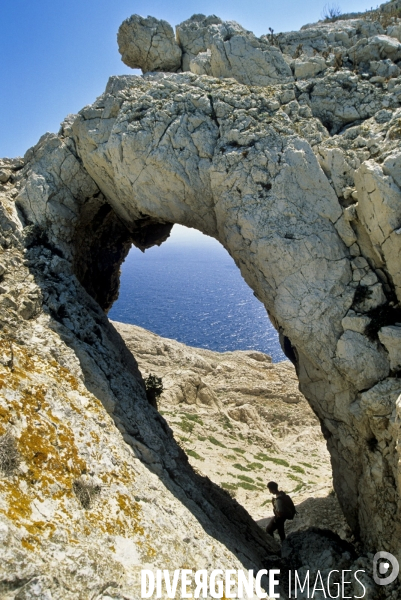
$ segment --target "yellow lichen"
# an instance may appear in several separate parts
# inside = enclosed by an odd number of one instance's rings
[[[59,527],[68,527],[69,543],[79,544],[81,536],[89,537],[94,534],[119,535],[135,539],[144,556],[148,561],[156,555],[156,550],[151,546],[150,539],[140,522],[141,506],[128,494],[119,492],[107,493],[107,488],[119,484],[131,487],[136,472],[122,461],[114,471],[101,473],[102,487],[105,491],[90,510],[82,510],[72,490],[74,480],[90,470],[80,454],[76,441],[87,432],[87,419],[90,414],[105,418],[105,411],[100,401],[87,391],[83,384],[65,368],[52,359],[47,362],[26,348],[13,342],[13,368],[0,366],[0,387],[2,394],[0,401],[0,434],[6,430],[10,422],[18,424],[17,446],[23,460],[24,469],[12,480],[8,479],[0,480],[0,491],[7,502],[7,508],[1,511],[27,534],[22,537],[21,544],[26,550],[33,551]],[[83,432],[75,421],[73,428],[66,419],[60,419],[52,410],[50,403],[55,394],[64,406],[82,414],[82,407],[71,390],[89,399],[90,403],[85,410],[85,420],[81,417]],[[55,514],[49,521],[32,520],[34,500],[41,502],[46,498],[55,502]],[[89,430],[91,455],[93,461],[99,462],[102,454],[101,433]],[[0,352],[9,353],[10,341],[0,337]],[[75,503],[77,512],[71,512],[71,503]]]

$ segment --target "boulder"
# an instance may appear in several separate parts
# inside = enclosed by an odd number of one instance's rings
[[[140,68],[145,73],[149,71],[178,71],[181,67],[181,50],[175,39],[174,32],[170,24],[163,20],[159,20],[153,17],[144,18],[138,15],[133,15],[122,23],[119,29],[117,39],[120,53],[122,57],[122,61],[128,66],[132,68]]]

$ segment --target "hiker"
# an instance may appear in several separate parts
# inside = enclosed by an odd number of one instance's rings
[[[274,531],[278,531],[282,543],[286,537],[284,525],[287,519],[292,520],[297,512],[291,498],[284,492],[279,490],[277,482],[270,481],[267,485],[267,487],[271,493],[276,496],[272,500],[274,516],[267,525],[266,532],[274,538]]]

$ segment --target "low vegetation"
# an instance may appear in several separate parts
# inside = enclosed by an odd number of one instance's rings
[[[204,424],[204,423],[200,416],[196,414],[190,413],[182,413],[182,416],[189,420],[194,422],[198,424],[203,426]]]
[[[264,462],[269,461],[281,466],[288,467],[290,467],[289,463],[286,460],[274,457],[269,456],[263,453],[264,452],[260,452],[254,456],[257,460],[266,461]]]
[[[152,406],[157,409],[157,400],[162,393],[163,389],[162,379],[150,373],[148,377],[144,380],[147,399]]]
[[[248,466],[248,468],[253,470],[258,469],[263,469],[263,464],[256,462],[249,462],[247,466]]]
[[[217,446],[219,446],[223,448],[226,448],[226,446],[218,440],[212,436],[208,436],[208,438],[207,439],[213,444]]]
[[[237,478],[243,481],[250,483],[255,483],[255,480],[253,478],[243,475],[238,475]]]
[[[237,486],[250,491],[260,491],[258,487],[256,485],[246,482],[240,481]]]
[[[234,463],[232,466],[237,469],[243,471],[250,471],[250,469],[249,468],[242,465],[238,463]]]
[[[225,415],[221,415],[219,419],[219,420],[222,425],[224,429],[232,429],[234,428],[229,418]]]
[[[301,467],[297,465],[293,465],[295,466],[290,466],[290,470],[291,469],[296,472],[303,474],[305,474],[305,470]]]
[[[198,460],[204,461],[205,459],[201,456],[200,456],[196,451],[189,449],[186,451],[187,455],[188,455]]]
[[[79,478],[73,482],[73,490],[82,507],[86,510],[91,508],[96,498],[101,492],[101,486],[96,484],[92,481],[87,481],[82,478]]]
[[[299,463],[308,468],[314,469],[317,469],[317,467],[306,462],[301,462]]]
[[[328,3],[324,5],[321,16],[326,21],[333,21],[339,18],[342,14],[342,12],[338,4],[330,4]]]
[[[4,475],[9,476],[13,475],[18,470],[21,460],[20,454],[17,448],[16,440],[10,431],[7,431],[4,435],[0,436],[0,470]]]
[[[192,433],[195,426],[195,423],[187,420],[185,418],[179,422],[178,421],[178,425],[184,432],[192,434],[190,433]]]

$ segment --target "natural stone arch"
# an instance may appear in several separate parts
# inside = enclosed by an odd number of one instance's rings
[[[344,242],[346,238],[343,210],[310,145],[323,142],[327,133],[319,121],[309,115],[294,123],[280,107],[290,88],[251,88],[233,82],[185,74],[111,78],[104,95],[74,118],[63,123],[62,140],[44,142],[43,167],[45,172],[51,144],[67,147],[84,180],[101,191],[97,203],[109,203],[126,233],[123,245],[136,236],[140,225],[146,223],[151,233],[150,244],[162,241],[173,222],[192,227],[219,240],[232,256],[248,284],[263,303],[295,360],[301,388],[319,418],[331,452],[335,488],[351,527],[372,548],[380,546],[399,553],[399,521],[394,520],[400,505],[395,481],[397,476],[396,431],[392,413],[399,388],[397,380],[390,377],[390,365],[385,348],[354,329],[345,329],[341,322],[353,305],[363,310],[367,299],[354,297],[358,284],[353,277],[355,250]],[[69,253],[77,265],[84,260],[79,242],[80,219],[89,198],[80,191],[75,224],[66,219],[66,229],[50,230],[52,243]],[[29,221],[37,221],[27,190],[37,182],[38,165],[17,202]],[[388,454],[377,456],[369,450],[368,443],[386,429]],[[365,261],[365,271],[375,285],[375,276]],[[90,275],[84,283],[90,289]],[[70,185],[61,177],[60,185]],[[159,235],[153,228],[162,226]],[[115,268],[124,255],[122,250]]]

